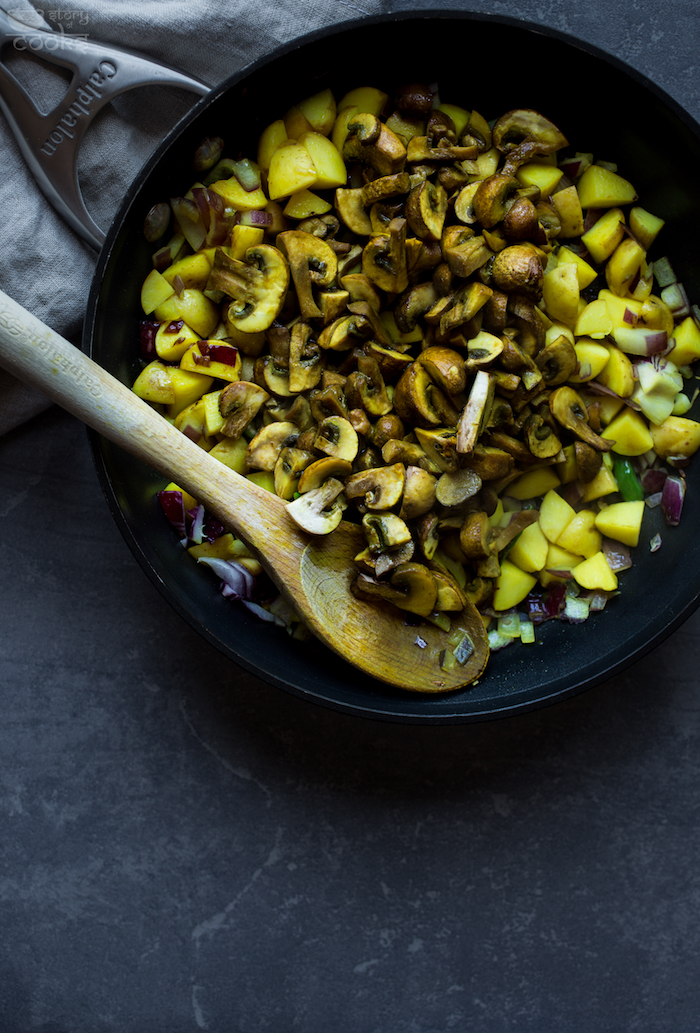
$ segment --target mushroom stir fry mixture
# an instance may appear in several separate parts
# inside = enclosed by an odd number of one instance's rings
[[[329,89],[300,102],[263,132],[256,159],[223,157],[223,140],[205,139],[195,155],[197,181],[185,195],[151,209],[144,230],[151,242],[173,234],[157,251],[142,290],[144,367],[133,388],[212,455],[287,500],[292,518],[311,534],[330,534],[343,517],[362,523],[367,545],[356,558],[355,593],[368,601],[379,597],[450,630],[450,615],[471,600],[483,614],[492,647],[534,638],[534,624],[551,616],[580,621],[618,590],[618,573],[631,565],[629,548],[638,545],[646,507],[661,504],[668,523],[678,523],[685,485],[683,468],[700,445],[700,424],[686,416],[695,395],[685,387],[700,351],[699,316],[665,258],[650,261],[647,254],[664,221],[636,204],[636,191],[612,164],[573,150],[559,128],[536,110],[512,109],[489,123],[481,113],[442,102],[434,89],[410,84],[390,96],[369,86],[353,90],[337,104]],[[159,495],[191,554],[212,566],[228,592],[255,607],[256,559],[174,484]],[[288,625],[295,620],[278,601],[257,611]],[[461,662],[447,648],[443,663]]]

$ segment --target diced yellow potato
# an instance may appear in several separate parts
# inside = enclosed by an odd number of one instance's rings
[[[264,238],[264,231],[261,227],[247,226],[238,224],[233,227],[230,236],[230,242],[226,250],[231,258],[239,260],[243,260],[246,252],[249,247],[257,246],[263,242]]]
[[[645,506],[644,500],[613,503],[607,506],[596,515],[595,522],[596,528],[604,535],[631,547],[638,545]]]
[[[163,364],[160,360],[153,360],[140,373],[133,384],[132,389],[137,396],[148,402],[167,405],[172,403],[175,397],[171,374],[173,368]]]
[[[299,107],[294,105],[287,110],[284,118],[284,122],[288,139],[297,139],[304,133],[312,129],[311,124]]]
[[[245,546],[230,533],[225,533],[212,542],[206,541],[187,549],[188,554],[196,559],[203,557],[225,559],[239,559],[241,552],[241,545],[245,550]]]
[[[197,333],[200,337],[205,338],[213,333],[219,321],[219,311],[218,306],[200,291],[193,289],[185,289],[180,296],[174,294],[155,309],[154,315],[159,322],[171,322],[181,319]]]
[[[507,610],[517,605],[527,596],[538,581],[535,577],[521,569],[507,559],[501,564],[501,572],[495,583],[495,589],[493,599],[493,607],[497,610]]]
[[[569,326],[574,326],[578,318],[580,297],[577,267],[574,263],[562,263],[545,273],[543,280],[543,300],[546,311],[550,318],[561,322]]]
[[[329,87],[301,101],[297,106],[314,130],[328,137],[331,132],[336,118],[336,104],[334,96]]]
[[[575,337],[573,329],[558,321],[551,321],[549,326],[545,329],[545,344],[548,345],[554,342],[562,335],[573,345],[575,344]]]
[[[570,483],[578,478],[578,470],[575,453],[575,449],[574,445],[568,445],[563,449],[565,460],[555,464],[557,474],[562,484]]]
[[[271,201],[296,193],[300,190],[314,186],[317,178],[316,169],[310,154],[305,147],[295,140],[289,138],[279,146],[272,156],[268,177],[268,191]]]
[[[324,189],[344,187],[347,181],[347,172],[341,153],[332,141],[321,134],[312,131],[302,134],[299,138],[299,143],[308,151],[316,171],[316,179],[313,186],[317,189]]]
[[[174,419],[174,426],[180,431],[206,451],[210,450],[217,440],[207,435],[205,421],[205,410],[202,397],[183,408]]]
[[[203,408],[204,423],[205,433],[210,437],[220,433],[225,421],[219,410],[219,400],[223,389],[212,392],[209,392],[202,396],[201,400]]]
[[[601,436],[608,441],[614,442],[612,450],[619,455],[628,456],[636,456],[641,455],[650,450],[653,446],[652,436],[644,419],[638,412],[626,406],[603,431]]]
[[[348,124],[360,109],[355,105],[350,105],[343,108],[339,107],[331,136],[332,141],[342,155],[343,146],[348,135]]]
[[[571,553],[557,545],[550,543],[544,568],[539,573],[540,584],[545,587],[553,583],[564,583],[567,578],[551,572],[555,571],[564,573],[572,571],[574,567],[581,563],[583,558]]]
[[[180,369],[198,373],[206,372],[207,375],[216,379],[221,379],[232,382],[240,379],[241,358],[240,351],[227,343],[221,346],[227,348],[231,354],[235,351],[235,362],[232,364],[214,359],[202,352],[202,346],[205,342],[199,341],[192,345],[183,355],[180,361]]]
[[[612,320],[604,299],[599,298],[588,303],[578,315],[574,329],[575,336],[586,336],[596,339],[600,339],[610,334],[613,328]]]
[[[460,138],[469,121],[471,113],[463,108],[449,103],[445,104],[441,103],[436,110],[441,111],[448,115],[452,120],[455,127],[455,131],[458,139]]]
[[[176,491],[181,493],[183,500],[183,504],[186,511],[195,508],[198,504],[196,499],[174,482],[169,482],[163,490],[166,491]]]
[[[671,415],[660,424],[650,424],[650,430],[654,451],[662,458],[673,456],[681,456],[688,457],[694,455],[700,447],[700,423],[687,417]]]
[[[508,559],[514,563],[523,570],[530,573],[534,573],[542,570],[546,562],[549,544],[538,523],[532,523],[521,532],[508,554]]]
[[[650,213],[641,207],[636,206],[631,209],[629,216],[629,223],[631,231],[645,250],[648,251],[651,245],[664,225],[664,220]]]
[[[543,467],[524,474],[505,488],[504,494],[519,500],[526,500],[539,497],[560,485],[559,479],[553,467]]]
[[[606,281],[610,290],[621,297],[626,295],[633,280],[639,272],[646,258],[646,252],[636,241],[630,238],[622,240],[608,260],[605,271]]]
[[[578,371],[569,378],[570,383],[584,383],[598,377],[609,361],[609,352],[607,347],[589,338],[578,338],[575,345],[575,350],[579,365]]]
[[[324,214],[331,210],[332,204],[306,188],[291,195],[283,210],[286,217],[297,219],[303,219]]]
[[[259,166],[264,172],[268,172],[272,156],[277,149],[288,137],[284,120],[278,119],[266,127],[259,138],[257,156],[257,162]]]
[[[595,262],[602,264],[610,257],[624,237],[624,214],[621,209],[616,207],[606,212],[581,236],[581,240]]]
[[[618,580],[616,575],[612,570],[603,552],[601,551],[586,559],[571,570],[575,581],[584,589],[591,590],[614,591],[618,586]]]
[[[168,405],[167,414],[171,419],[176,419],[183,409],[199,399],[212,386],[213,378],[209,376],[174,367],[169,367],[171,382],[173,390],[173,401]]]
[[[163,275],[154,268],[146,277],[143,283],[141,291],[141,303],[143,310],[146,315],[150,315],[156,308],[173,296],[175,292],[173,287]]]
[[[179,362],[182,356],[200,337],[187,325],[178,320],[170,323],[161,323],[155,335],[155,349],[159,359],[165,362]]]
[[[211,189],[222,197],[226,206],[233,209],[243,211],[260,210],[265,208],[268,199],[261,187],[248,192],[233,175],[228,179],[220,180],[212,184]]]
[[[635,387],[635,381],[632,362],[627,355],[614,345],[606,345],[609,353],[608,361],[596,377],[599,383],[613,391],[622,398],[630,397]]]
[[[677,366],[688,365],[700,358],[700,329],[691,315],[687,316],[674,330],[671,339],[672,348],[668,356]]]
[[[211,270],[212,264],[206,252],[202,251],[185,257],[174,263],[164,271],[163,277],[171,286],[177,276],[185,288],[193,288],[201,291],[205,289]]]
[[[584,229],[584,218],[576,186],[573,185],[557,191],[551,196],[551,201],[561,221],[561,230],[558,239],[568,239],[580,237]]]
[[[550,489],[545,495],[540,506],[539,523],[544,534],[550,542],[556,544],[560,535],[575,516],[575,510],[554,489]]]
[[[594,511],[584,509],[577,513],[561,533],[558,538],[556,544],[562,548],[574,554],[588,558],[592,556],[601,549],[602,541],[601,533],[596,527],[596,515]]]
[[[213,447],[209,454],[214,457],[239,474],[244,474],[246,467],[245,459],[247,450],[248,442],[243,436],[235,439],[229,438],[225,438]]]
[[[347,106],[354,106],[362,113],[369,113],[379,116],[389,96],[375,87],[364,86],[352,89],[342,97],[337,106],[339,112]]]
[[[630,285],[629,292],[629,296],[637,300],[644,301],[650,296],[653,286],[653,266],[645,259],[642,263],[640,270],[640,274],[634,286]]]
[[[582,290],[588,286],[596,279],[597,271],[588,263],[573,251],[564,245],[557,250],[556,256],[559,264],[568,263],[572,263],[576,266],[579,289]]]
[[[540,162],[530,162],[520,166],[516,173],[517,180],[524,186],[535,186],[539,188],[542,197],[548,197],[555,189],[562,177],[563,171],[556,166],[539,161]]]
[[[589,482],[582,485],[582,497],[581,501],[585,503],[599,499],[618,491],[618,485],[612,470],[612,461],[607,454],[603,454],[603,464],[594,478]]]
[[[592,164],[586,168],[577,181],[577,188],[582,208],[609,208],[633,202],[638,197],[632,184],[618,174],[600,165]]]
[[[615,418],[622,408],[624,404],[622,398],[605,395],[590,395],[585,398],[587,407],[594,403],[596,404],[600,422],[602,426],[606,426]]]
[[[246,474],[247,479],[259,486],[269,491],[274,494],[274,476],[272,471],[253,471]]]

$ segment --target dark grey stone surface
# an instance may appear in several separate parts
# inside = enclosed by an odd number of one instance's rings
[[[55,409],[0,440],[0,628],[0,1033],[195,1033],[199,1030],[384,1033],[658,1031],[700,1030],[700,685],[700,616],[696,615],[648,657],[608,683],[546,710],[492,723],[438,728],[374,723],[305,704],[238,670],[200,639],[163,601],[126,548],[101,496],[83,428]],[[695,3],[595,2],[577,9],[557,0],[491,4],[492,10],[547,23],[615,52],[700,114],[697,55],[698,23]]]

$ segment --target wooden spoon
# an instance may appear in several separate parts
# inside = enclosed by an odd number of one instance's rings
[[[88,425],[184,488],[248,545],[312,632],[343,658],[375,678],[404,689],[429,693],[454,690],[475,680],[482,672],[488,660],[488,642],[481,619],[473,604],[453,617],[453,628],[463,628],[475,647],[467,662],[448,671],[441,668],[440,656],[449,635],[429,623],[410,627],[401,612],[380,600],[369,603],[354,598],[350,587],[355,574],[353,558],[366,545],[361,528],[345,520],[328,536],[312,537],[300,529],[288,515],[285,502],[236,473],[196,445],[127,387],[0,291],[0,364],[38,389]]]

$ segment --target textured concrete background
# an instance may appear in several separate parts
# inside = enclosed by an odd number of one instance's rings
[[[54,409],[0,441],[0,628],[0,1033],[194,1033],[198,1030],[371,1033],[661,1031],[686,1033],[700,1029],[700,878],[697,860],[700,850],[700,616],[695,616],[650,656],[610,682],[548,710],[494,723],[437,729],[371,723],[304,704],[237,670],[191,631],[160,598],[125,546],[101,496],[82,426]],[[698,16],[694,0],[658,5],[642,0],[572,6],[558,0],[472,5],[548,24],[599,45],[646,73],[699,117]]]

